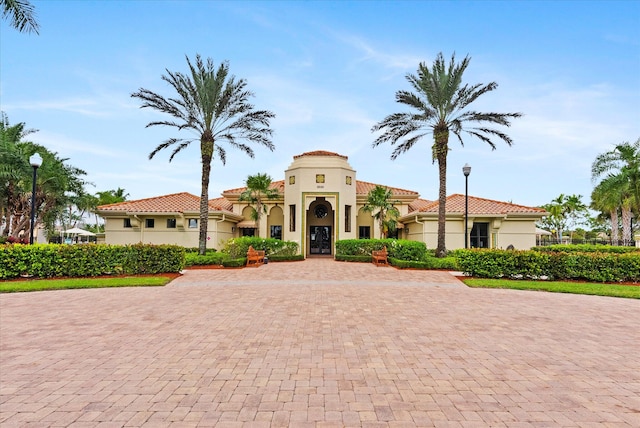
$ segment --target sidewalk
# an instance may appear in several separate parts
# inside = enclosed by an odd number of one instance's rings
[[[310,259],[303,262],[275,263],[247,269],[190,270],[166,287],[77,290],[0,295],[0,427],[45,426],[116,427],[126,426],[313,427],[406,427],[449,426],[454,427],[587,426],[640,427],[640,300],[505,290],[469,289],[447,272],[404,271],[370,264],[342,263],[327,259]]]

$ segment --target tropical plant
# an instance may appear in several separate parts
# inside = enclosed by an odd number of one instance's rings
[[[585,220],[588,213],[586,205],[582,201],[582,195],[567,195],[561,194],[550,203],[542,206],[550,215],[540,220],[540,226],[544,229],[548,230],[556,234],[557,240],[561,242],[563,237],[563,232],[568,229],[572,232],[576,225],[581,223]]]
[[[415,92],[401,90],[396,93],[396,101],[412,108],[413,112],[393,113],[372,127],[373,132],[384,131],[373,143],[373,147],[389,142],[392,146],[398,143],[391,156],[392,161],[410,149],[427,134],[433,134],[432,162],[437,162],[439,170],[439,188],[438,233],[436,253],[438,257],[446,256],[445,238],[446,210],[446,186],[447,156],[450,149],[448,144],[450,133],[454,134],[463,146],[462,132],[491,145],[492,150],[496,148],[493,139],[497,138],[512,146],[512,139],[504,133],[486,125],[492,124],[510,127],[510,119],[520,117],[522,113],[482,113],[467,109],[474,101],[484,94],[497,88],[497,83],[471,85],[462,83],[463,75],[469,64],[470,56],[465,57],[460,64],[456,62],[453,54],[448,67],[443,56],[440,52],[436,58],[431,69],[424,63],[419,64],[417,75],[407,74],[406,78]],[[469,123],[478,125],[473,127],[468,127]]]
[[[21,139],[29,133],[24,131],[24,124],[9,126],[5,115],[0,126],[0,191],[0,209],[2,213],[2,235],[17,238],[22,235],[25,239],[29,238],[31,215],[31,200],[35,197],[35,223],[42,223],[50,234],[54,230],[56,222],[74,200],[84,194],[84,187],[87,183],[81,178],[87,173],[78,168],[68,165],[65,158],[60,158],[57,153],[52,152],[44,147]],[[37,172],[36,193],[32,195],[33,170],[29,163],[29,157],[37,152],[42,157],[43,161]]]
[[[392,232],[396,230],[397,226],[397,220],[400,214],[398,210],[394,205],[395,201],[392,201],[392,190],[380,185],[376,185],[368,194],[362,210],[373,214],[373,217],[377,220],[380,231],[380,238],[384,239],[390,231]]]
[[[591,196],[591,208],[602,213],[602,216],[609,219],[611,226],[610,236],[613,244],[619,241],[619,211],[621,203],[621,197],[618,184],[615,176],[611,176],[601,182],[593,189]]]
[[[271,141],[272,130],[269,128],[270,120],[276,116],[268,110],[255,110],[249,99],[254,94],[247,89],[247,82],[243,79],[236,80],[233,75],[229,75],[229,62],[222,62],[216,70],[211,58],[204,62],[197,54],[194,65],[187,56],[189,74],[168,71],[161,78],[171,86],[178,95],[174,98],[168,98],[149,90],[141,88],[130,96],[142,100],[141,108],[151,108],[170,116],[170,119],[150,122],[147,126],[167,126],[194,132],[198,138],[169,138],[154,149],[149,156],[150,160],[161,150],[172,147],[173,151],[170,157],[169,162],[181,151],[195,141],[199,141],[202,170],[201,183],[199,244],[199,254],[206,254],[208,219],[208,192],[212,161],[215,153],[224,166],[226,162],[226,151],[221,143],[226,143],[231,147],[239,149],[253,158],[254,154],[253,149],[240,140],[263,145],[272,151],[276,148]]]
[[[261,173],[250,176],[246,179],[246,190],[241,193],[239,197],[240,201],[248,202],[252,207],[251,219],[255,220],[257,232],[259,237],[259,226],[260,220],[263,214],[267,214],[267,207],[264,203],[268,200],[277,199],[280,195],[277,189],[272,187],[272,179],[267,173]]]
[[[592,165],[592,178],[594,182],[604,174],[608,174],[600,184],[610,193],[618,199],[618,207],[622,214],[623,240],[625,244],[632,241],[631,221],[633,213],[640,217],[640,138],[634,143],[624,142],[617,145],[611,150],[597,156]]]
[[[0,6],[2,9],[2,18],[9,20],[11,26],[18,30],[20,32],[34,33],[38,34],[39,30],[39,25],[35,18],[34,7],[28,0],[0,0]]]

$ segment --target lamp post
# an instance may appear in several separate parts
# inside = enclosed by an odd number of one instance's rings
[[[465,249],[469,248],[468,247],[468,176],[470,176],[471,168],[467,162],[462,169],[465,177],[465,216],[464,227],[465,245]]]
[[[33,168],[32,192],[31,199],[31,207],[30,236],[29,240],[30,244],[34,244],[34,228],[35,224],[36,194],[36,186],[37,170],[42,164],[42,159],[40,155],[36,151],[29,159],[30,163]]]

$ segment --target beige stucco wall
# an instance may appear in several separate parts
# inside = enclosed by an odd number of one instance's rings
[[[163,244],[179,245],[189,248],[198,248],[199,228],[188,228],[188,217],[184,222],[184,227],[167,228],[167,219],[174,216],[139,216],[140,221],[131,220],[134,227],[124,228],[124,217],[115,217],[105,218],[105,244],[121,245],[141,243],[158,245]],[[216,218],[209,218],[207,248],[221,249],[224,242],[233,236],[232,228],[234,223]],[[154,218],[154,228],[145,227],[147,218]]]
[[[535,228],[536,218],[503,218],[475,217],[468,220],[468,232],[470,233],[474,222],[483,223],[489,223],[489,232],[490,248],[499,248],[506,249],[509,245],[513,245],[515,249],[530,249],[536,245]],[[429,217],[419,221],[405,219],[405,228],[410,231],[405,235],[408,240],[424,241],[428,249],[435,249],[437,245],[437,217]],[[448,250],[464,248],[465,244],[464,237],[464,217],[456,217],[450,216],[447,220],[445,228],[445,245]]]

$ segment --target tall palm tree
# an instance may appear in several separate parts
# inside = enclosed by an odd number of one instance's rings
[[[380,234],[381,238],[386,238],[388,231],[394,231],[397,226],[397,220],[400,214],[398,210],[394,205],[394,201],[392,201],[392,190],[383,186],[377,185],[368,193],[366,202],[362,209],[366,212],[374,213],[373,217],[377,220],[380,230]]]
[[[619,239],[619,217],[618,215],[621,204],[621,196],[619,192],[618,184],[615,182],[616,178],[615,176],[609,176],[608,178],[600,182],[593,190],[591,196],[591,207],[595,210],[599,211],[608,216],[611,222],[611,239],[612,243],[617,243]]]
[[[241,141],[260,144],[272,151],[276,148],[271,141],[272,130],[269,128],[270,120],[276,116],[268,110],[255,110],[249,99],[254,94],[247,89],[246,81],[229,74],[229,62],[223,62],[216,69],[211,58],[204,63],[200,55],[196,55],[195,65],[186,57],[189,68],[189,74],[168,71],[161,78],[175,90],[177,96],[166,98],[154,92],[142,88],[131,96],[142,101],[141,108],[150,108],[169,115],[172,119],[150,122],[147,127],[161,125],[194,132],[199,138],[170,138],[156,147],[149,155],[150,160],[161,150],[174,147],[169,161],[182,150],[187,147],[194,141],[199,141],[202,168],[201,183],[199,244],[199,253],[203,255],[206,251],[208,220],[208,192],[212,160],[215,153],[224,166],[226,162],[226,151],[220,143],[225,143],[242,151],[253,158],[254,154],[253,149]]]
[[[240,194],[239,200],[247,202],[253,206],[252,217],[256,224],[256,228],[259,236],[259,226],[260,220],[263,214],[267,214],[267,207],[265,204],[266,200],[271,200],[276,199],[280,196],[278,190],[272,187],[272,178],[265,173],[248,176],[246,183],[247,189]]]
[[[470,56],[465,57],[460,63],[456,63],[454,53],[447,67],[443,55],[439,52],[430,70],[425,62],[419,64],[417,75],[407,74],[406,78],[415,92],[401,90],[396,93],[396,101],[412,108],[413,112],[398,113],[392,114],[373,126],[372,131],[385,131],[373,142],[373,147],[388,142],[392,145],[398,144],[391,156],[392,160],[410,149],[427,134],[433,134],[432,161],[438,163],[439,173],[439,191],[438,234],[436,255],[443,258],[446,254],[445,239],[446,205],[446,178],[449,135],[453,133],[463,146],[462,132],[478,138],[495,149],[493,138],[497,138],[512,146],[512,140],[507,134],[486,125],[493,124],[510,127],[510,119],[520,117],[522,113],[483,113],[466,109],[480,96],[497,88],[497,83],[467,85],[462,83],[463,75],[470,61]],[[465,127],[470,123],[477,124],[477,127]]]
[[[594,182],[605,173],[609,173],[613,175],[620,175],[619,182],[621,186],[628,186],[635,203],[633,208],[637,214],[640,209],[640,138],[634,143],[624,142],[617,145],[611,150],[602,154],[598,155],[592,165],[592,179]]]
[[[29,33],[34,32],[39,35],[39,25],[35,18],[34,7],[28,0],[0,0],[0,5],[2,9],[2,13],[3,19],[7,19],[10,21],[10,25],[19,31]]]

